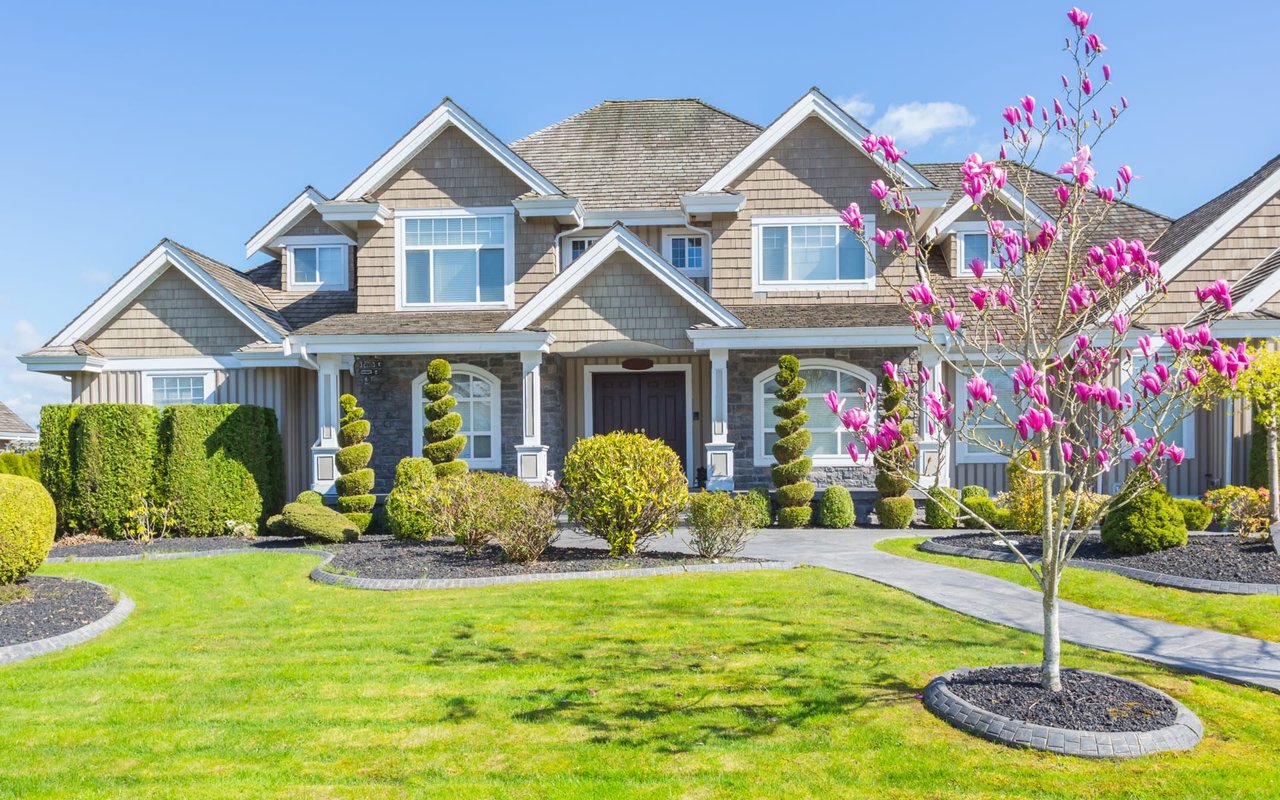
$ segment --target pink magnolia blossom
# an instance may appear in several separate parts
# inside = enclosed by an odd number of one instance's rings
[[[1063,440],[1060,444],[1060,448],[1062,457],[1064,463],[1070,463],[1073,457],[1074,451],[1073,445],[1068,441]]]
[[[860,456],[860,452],[855,441],[852,440],[846,443],[846,450],[854,463],[859,462]]]
[[[1116,332],[1121,335],[1125,333],[1129,327],[1130,323],[1130,318],[1128,315],[1121,313],[1116,313],[1112,319],[1112,324]]]
[[[1204,287],[1196,287],[1195,292],[1198,299],[1202,303],[1210,299],[1215,300],[1222,305],[1225,311],[1230,312],[1232,308],[1232,300],[1230,286],[1224,279],[1217,279],[1214,283]]]
[[[874,154],[879,150],[880,146],[878,137],[875,134],[869,133],[861,140],[861,145],[868,154]]]
[[[943,321],[947,328],[954,333],[960,328],[963,322],[963,315],[950,309],[946,309],[943,314]]]
[[[833,413],[839,415],[844,401],[839,398],[838,394],[834,389],[826,394],[825,399],[827,405]]]
[[[893,236],[890,231],[883,229],[877,229],[873,235],[873,239],[878,246],[882,248],[887,248],[890,244],[892,242]]]
[[[1034,97],[1028,94],[1023,96],[1020,101],[1022,108],[1028,113],[1033,112],[1036,106],[1036,101]]]
[[[886,361],[882,363],[882,368],[889,381],[894,382],[898,381],[898,369],[896,364],[890,361]]]
[[[841,213],[842,220],[849,228],[861,231],[864,227],[864,221],[862,213],[858,204],[855,202],[850,204]]]
[[[1104,80],[1110,81],[1112,76],[1112,70],[1110,65],[1104,64],[1102,68]]]
[[[1061,206],[1064,207],[1068,204],[1070,197],[1070,190],[1066,184],[1060,183],[1055,188],[1055,194]]]
[[[1201,373],[1194,367],[1189,366],[1184,369],[1182,374],[1188,384],[1193,387],[1198,387],[1202,379]]]
[[[973,400],[983,403],[990,403],[995,400],[995,396],[993,388],[989,382],[981,375],[977,375],[970,379],[966,384],[966,390],[969,397]]]
[[[1092,179],[1096,174],[1096,170],[1091,163],[1092,155],[1088,145],[1082,145],[1073,157],[1059,168],[1056,174],[1063,174],[1072,175],[1076,182],[1083,186],[1088,186]]]
[[[1144,394],[1149,394],[1155,396],[1161,395],[1164,389],[1164,385],[1161,380],[1156,374],[1149,372],[1145,372],[1138,376],[1136,383],[1143,390]]]
[[[969,262],[968,266],[970,270],[976,278],[981,279],[983,276],[986,266],[985,262],[981,257],[976,257]]]
[[[1135,431],[1132,427],[1127,426],[1122,429],[1122,433],[1127,442],[1132,445],[1136,445],[1139,440]]]
[[[1091,19],[1092,15],[1083,11],[1077,7],[1073,7],[1067,14],[1068,19],[1079,29],[1080,33],[1084,33]]]
[[[889,195],[889,188],[882,179],[875,179],[870,184],[869,188],[872,194],[878,199],[882,201]]]
[[[990,290],[985,287],[980,286],[972,289],[970,293],[970,301],[977,310],[984,310],[987,299],[991,294]]]
[[[1194,341],[1190,335],[1181,326],[1171,326],[1164,331],[1162,335],[1165,342],[1168,343],[1176,354],[1180,354],[1182,350]]]
[[[1138,340],[1139,349],[1146,358],[1150,359],[1154,353],[1154,349],[1151,338],[1147,335],[1142,335]]]
[[[1165,446],[1165,454],[1175,465],[1179,465],[1183,462],[1185,455],[1184,449],[1174,444],[1169,444]]]
[[[1124,165],[1118,169],[1118,177],[1126,185],[1132,181],[1134,176],[1131,167]]]
[[[1083,79],[1081,83],[1081,88],[1084,94],[1088,95],[1092,93],[1092,82],[1090,78],[1086,76]]]
[[[1095,452],[1095,459],[1102,469],[1106,471],[1110,469],[1111,455],[1106,449],[1100,449]]]
[[[908,288],[906,293],[909,298],[922,305],[933,305],[937,303],[937,299],[927,284],[920,282]]]
[[[839,416],[842,423],[846,429],[852,432],[859,432],[866,429],[870,422],[870,414],[863,408],[857,406],[853,406],[848,409],[843,411]]]

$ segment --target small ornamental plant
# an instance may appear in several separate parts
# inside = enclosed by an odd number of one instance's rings
[[[342,414],[338,438],[340,448],[336,455],[336,463],[340,475],[336,482],[338,494],[337,510],[348,518],[361,533],[365,532],[371,523],[376,497],[371,493],[375,482],[375,471],[368,467],[373,453],[373,446],[366,439],[371,431],[371,423],[364,418],[365,412],[358,404],[357,398],[349,393],[338,398]]]
[[[1045,102],[1028,93],[1013,100],[999,115],[1004,141],[994,161],[973,153],[956,171],[970,211],[982,217],[991,243],[989,251],[970,255],[963,277],[941,276],[930,268],[932,252],[950,239],[933,228],[914,195],[902,151],[890,136],[868,133],[860,145],[884,170],[867,187],[876,204],[873,227],[855,202],[841,212],[844,223],[865,249],[895,263],[882,273],[926,353],[914,370],[887,363],[885,371],[898,370],[910,405],[923,411],[924,426],[914,438],[932,440],[944,453],[962,443],[968,451],[1016,462],[1040,487],[1029,531],[1040,538],[1042,558],[1034,563],[990,520],[981,525],[1004,542],[1031,574],[1042,595],[1043,629],[1040,677],[1044,690],[1062,691],[1058,592],[1067,564],[1099,520],[1121,525],[1118,513],[1182,463],[1186,452],[1169,436],[1193,410],[1196,388],[1210,372],[1237,387],[1254,358],[1244,345],[1226,346],[1213,335],[1212,325],[1232,309],[1231,287],[1221,278],[1196,290],[1204,322],[1193,330],[1143,321],[1166,291],[1158,253],[1138,238],[1129,242],[1108,233],[1108,221],[1123,209],[1137,171],[1124,164],[1111,179],[1100,176],[1096,153],[1130,107],[1128,98],[1114,95],[1108,47],[1091,27],[1093,15],[1072,7],[1065,49],[1068,67]],[[852,459],[891,451],[908,439],[897,422],[851,407],[833,392],[826,400],[849,434]],[[1176,541],[1182,520],[1161,507],[1153,517],[1172,528],[1156,537],[1161,543]],[[938,474],[915,476],[900,467],[895,474],[920,492],[938,484]],[[1087,489],[1110,481],[1121,486],[1112,496],[1089,495]],[[1013,388],[998,395],[992,376],[1007,374]],[[1048,194],[1038,190],[1046,171],[1060,179]],[[956,499],[961,518],[978,517],[962,498]],[[953,397],[943,374],[954,375],[962,393]],[[1039,163],[1062,149],[1071,154],[1063,162]]]
[[[452,394],[452,367],[446,359],[435,359],[429,363],[427,372],[428,382],[423,389],[424,410],[425,416],[423,455],[435,465],[436,477],[441,478],[462,474],[468,470],[467,462],[459,458],[467,443],[467,437],[459,434],[463,421],[461,415],[453,410],[458,402]]]
[[[807,480],[812,467],[812,460],[805,454],[811,444],[812,433],[804,427],[810,417],[806,410],[808,401],[802,394],[806,386],[806,380],[799,375],[800,362],[793,355],[782,355],[778,360],[775,395],[779,401],[772,409],[778,420],[774,428],[779,438],[771,450],[776,462],[771,469],[771,477],[776,490],[778,526],[785,528],[796,528],[808,526],[812,514],[811,501],[815,493],[815,485]]]

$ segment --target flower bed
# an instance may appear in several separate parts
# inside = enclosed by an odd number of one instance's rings
[[[114,540],[89,536],[77,536],[59,540],[52,549],[47,560],[54,562],[106,558],[144,558],[148,556],[215,553],[223,551],[239,551],[249,549],[275,549],[301,547],[302,541],[296,538],[270,538],[248,539],[231,536],[163,538],[151,540],[147,543],[125,540]]]
[[[6,647],[56,636],[73,631],[104,617],[115,607],[116,602],[104,586],[84,581],[44,576],[29,576],[10,586],[3,587],[4,595],[0,600],[0,647]]]

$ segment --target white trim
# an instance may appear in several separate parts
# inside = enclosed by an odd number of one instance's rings
[[[837,270],[838,264],[839,237],[843,235],[846,228],[838,215],[800,215],[794,216],[779,215],[751,217],[751,288],[753,293],[784,292],[850,291],[875,291],[878,268],[875,243],[869,240],[863,245],[866,262],[864,270],[867,277],[863,279],[819,281],[767,281],[763,278],[762,243],[762,229],[766,227],[822,225],[836,228]],[[873,231],[875,224],[875,216],[868,213],[865,217],[866,228]],[[788,248],[793,239],[788,231]]]
[[[682,372],[685,378],[686,432],[686,446],[685,463],[688,482],[693,486],[697,470],[694,461],[692,364],[655,364],[648,369],[641,371],[628,370],[619,364],[611,365],[585,365],[583,384],[584,431],[586,437],[594,436],[593,401],[593,376],[598,373],[619,373],[642,374],[656,372]]]
[[[246,258],[250,258],[256,253],[275,246],[272,242],[296,224],[314,208],[329,199],[310,186],[308,186],[282,210],[262,227],[246,244]]]
[[[451,364],[452,375],[464,374],[482,379],[491,385],[491,421],[494,425],[489,433],[492,439],[491,457],[486,459],[465,458],[469,466],[480,469],[499,469],[502,465],[502,421],[501,382],[497,376],[480,367],[465,363]],[[411,382],[410,399],[413,427],[413,450],[411,454],[416,457],[421,455],[424,442],[424,428],[425,422],[421,391],[429,379],[425,371]]]
[[[583,228],[599,228],[606,229],[617,224],[630,227],[641,226],[678,226],[687,224],[686,214],[665,210],[642,209],[638,210],[615,210],[603,209],[588,211],[583,215]]]
[[[753,445],[753,464],[757,467],[768,467],[774,463],[771,453],[764,449],[765,423],[765,406],[768,401],[763,396],[763,386],[778,373],[779,369],[776,365],[766,369],[754,376],[752,385]],[[864,382],[868,388],[877,386],[878,380],[872,373],[864,368],[835,359],[825,358],[800,358],[800,369],[829,369],[847,373]],[[820,454],[812,456],[814,466],[851,466],[852,462],[846,452],[835,454]],[[811,431],[817,429],[813,420],[825,418],[826,413],[825,404],[819,409],[813,409],[808,427]],[[831,415],[831,430],[835,431],[841,429],[841,423],[835,415]]]
[[[552,195],[562,194],[555,186],[451,100],[446,99],[367,169],[357,177],[333,199],[340,201],[358,200],[377,189],[393,176],[400,168],[430,143],[449,125],[456,127],[539,194]]]
[[[985,222],[974,221],[952,223],[940,235],[956,235],[956,258],[957,262],[953,270],[953,275],[960,277],[974,277],[974,273],[968,266],[969,257],[965,250],[963,239],[964,235],[985,234],[988,240],[988,252],[985,259],[987,263],[986,269],[997,273],[1001,271],[998,265],[998,258],[992,255],[991,250],[992,238],[989,225]],[[1012,225],[1012,222],[1005,222],[1006,225]]]
[[[967,225],[971,222],[957,222],[961,216],[975,207],[969,197],[966,195],[959,198],[940,215],[928,229],[930,241],[954,231],[957,225]],[[1022,211],[1024,206],[1030,221],[1038,224],[1053,218],[1049,214],[1015,188],[1007,184],[1004,188],[995,191],[1006,201],[1003,205],[1010,211]],[[1011,225],[1018,229],[1023,228],[1023,222],[1004,221],[1006,225]],[[985,227],[987,223],[983,221],[978,223]]]
[[[138,371],[146,373],[154,372],[161,373],[177,371],[186,374],[198,372],[236,369],[242,366],[238,358],[234,356],[195,356],[191,357],[127,357],[106,359],[102,372],[131,372]]]
[[[395,209],[394,246],[394,267],[395,311],[459,310],[511,309],[515,304],[515,209],[509,206],[491,207],[404,209]],[[502,217],[504,226],[504,299],[500,301],[465,303],[410,303],[405,300],[404,293],[406,286],[405,267],[404,220],[409,219],[438,218],[468,218],[473,217]]]
[[[1280,267],[1277,267],[1272,273],[1245,296],[1234,301],[1233,312],[1252,312],[1266,302],[1280,291]],[[1265,258],[1260,260],[1251,270],[1265,262],[1280,255],[1280,247]]]
[[[804,95],[727,164],[697,189],[696,193],[719,193],[744,174],[796,128],[812,115],[821,119],[853,146],[856,151],[874,162],[887,172],[895,174],[910,188],[932,189],[936,187],[904,160],[895,165],[887,162],[881,157],[869,155],[859,144],[870,132],[839,106],[815,88]]]
[[[814,347],[848,347],[871,348],[918,346],[923,342],[910,325],[897,326],[836,327],[826,328],[761,328],[719,329],[699,328],[688,331],[688,336],[696,349],[724,348],[729,350],[796,349]]]
[[[703,194],[695,193],[683,195],[680,200],[681,208],[686,215],[725,213],[740,213],[748,201],[745,195],[726,192],[719,193]]]
[[[214,404],[217,387],[216,372],[199,369],[158,369],[143,371],[140,376],[141,384],[141,400],[143,405],[155,406],[153,380],[157,378],[170,378],[199,377],[202,381],[202,387],[205,395],[200,404]]]
[[[66,373],[77,372],[100,373],[106,363],[106,358],[91,356],[59,355],[28,355],[17,356],[17,360],[25,365],[28,371],[40,373]]]
[[[1256,339],[1274,337],[1280,337],[1280,320],[1248,319],[1236,319],[1228,318],[1211,323],[1210,327],[1214,336],[1220,339]],[[1157,339],[1153,336],[1153,342],[1158,348],[1164,345],[1163,339]]]
[[[354,244],[347,236],[283,237],[278,241],[282,243],[285,257],[285,291],[346,291],[350,288],[351,254],[350,247]],[[318,250],[326,248],[341,248],[344,262],[341,282],[326,282],[319,279]],[[317,249],[317,282],[299,282],[295,280],[295,249]]]
[[[7,442],[38,442],[39,439],[38,434],[30,432],[6,431],[0,430],[0,441]]]
[[[710,277],[712,252],[711,238],[705,230],[683,227],[662,229],[662,257],[674,266],[672,258],[672,240],[676,238],[697,238],[702,239],[703,263],[700,268],[692,269],[677,267],[686,275],[692,277]]]
[[[498,328],[500,332],[520,330],[534,324],[567,297],[576,286],[615,253],[620,251],[628,254],[717,326],[739,328],[744,325],[725,308],[698,287],[680,271],[661,258],[626,228],[617,225],[608,231],[582,256],[566,268]]]
[[[551,333],[539,331],[508,331],[510,332],[458,334],[447,333],[435,334],[333,334],[290,336],[290,345],[304,347],[310,355],[331,354],[365,355],[478,353],[504,353],[539,350],[547,353],[555,337]]]
[[[572,246],[574,242],[583,242],[585,243],[582,255],[602,237],[603,232],[598,232],[590,235],[575,235],[567,237],[563,240],[561,252],[562,263],[559,265],[562,270],[574,261],[572,254],[573,247]]]
[[[575,198],[556,196],[519,197],[513,200],[513,205],[522,219],[552,217],[563,224],[575,226],[581,224],[585,212],[581,202]]]
[[[118,314],[170,266],[174,267],[217,301],[247,327],[265,341],[272,344],[281,342],[283,338],[281,334],[228,290],[166,240],[162,242],[49,342],[49,346],[68,346],[93,334]]]

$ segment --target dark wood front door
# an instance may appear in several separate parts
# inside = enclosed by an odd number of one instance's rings
[[[623,373],[595,373],[592,377],[592,433],[604,433],[616,431],[641,431],[650,437],[662,440],[676,452],[683,465],[686,455],[687,433],[685,376],[683,372],[627,372]]]

